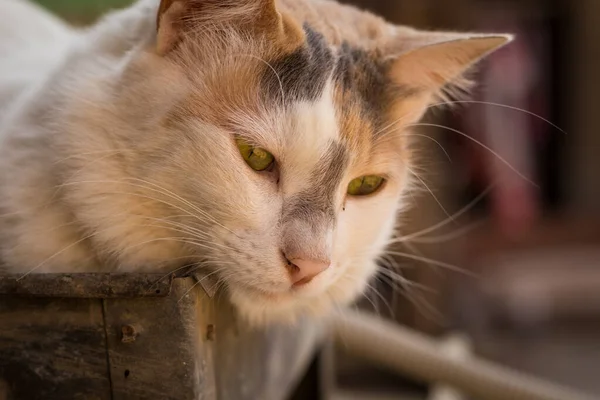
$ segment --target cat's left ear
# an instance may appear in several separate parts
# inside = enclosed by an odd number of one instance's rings
[[[403,38],[396,43],[391,56],[386,57],[386,62],[390,79],[398,86],[412,93],[421,93],[432,100],[446,88],[456,85],[460,89],[465,89],[464,85],[467,81],[463,79],[465,73],[475,64],[489,54],[513,40],[513,36],[509,35],[466,34],[435,32],[410,31],[403,32],[398,36]]]
[[[206,29],[218,29],[223,26],[234,27],[248,36],[260,35],[268,38],[271,43],[279,45],[283,48],[289,47],[293,48],[304,39],[302,28],[277,10],[276,0],[161,0],[157,16],[157,50],[159,54],[165,54],[175,47],[178,42],[185,39],[186,35],[195,32],[200,32]]]

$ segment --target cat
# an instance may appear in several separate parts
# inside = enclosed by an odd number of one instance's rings
[[[225,286],[230,300],[244,319],[257,324],[296,321],[299,317],[324,315],[355,300],[365,290],[395,226],[396,216],[406,203],[403,196],[412,184],[409,171],[416,158],[406,134],[434,102],[454,91],[468,89],[465,75],[480,59],[511,41],[513,36],[423,31],[390,23],[366,11],[330,0],[141,0],[126,9],[114,11],[88,29],[74,29],[24,0],[0,0],[3,22],[0,44],[0,259],[11,273],[133,271],[168,272],[191,263],[205,269]]]

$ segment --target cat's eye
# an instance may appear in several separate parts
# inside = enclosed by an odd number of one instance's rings
[[[271,153],[264,149],[259,147],[255,147],[251,145],[242,139],[237,138],[236,141],[237,146],[242,156],[245,161],[253,170],[258,171],[264,171],[268,169],[273,165],[275,161],[274,157]]]
[[[369,195],[374,193],[381,188],[385,180],[384,178],[379,176],[373,175],[367,175],[355,179],[350,182],[348,186],[347,193],[353,196],[364,196]]]

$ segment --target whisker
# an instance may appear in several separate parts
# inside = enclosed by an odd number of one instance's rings
[[[405,247],[415,255],[425,258],[427,258],[417,247],[410,242],[404,242],[401,244]],[[440,271],[436,268],[432,268],[432,270],[440,276],[442,276],[443,275],[441,271]],[[434,265],[428,262],[424,262],[430,267],[434,267]]]
[[[18,281],[24,278],[48,263],[48,262],[62,254],[66,251],[83,242],[99,234],[108,230],[112,229],[112,227],[96,231],[79,239],[63,248],[47,258],[36,266],[19,277],[17,280]],[[187,240],[180,238],[175,237],[173,238],[160,238],[151,240],[127,247],[124,251],[137,246],[146,244],[155,241],[164,240],[168,239],[169,240],[178,241],[194,245],[199,247],[203,247],[210,250],[215,250],[215,248],[203,243],[197,242],[191,240]],[[164,227],[162,228],[168,229],[168,227]]]
[[[426,237],[418,238],[410,240],[411,243],[430,244],[436,244],[444,242],[453,240],[474,230],[482,226],[485,221],[481,220],[478,220],[454,231],[447,234],[433,237]]]
[[[105,193],[110,194],[116,194],[129,195],[144,198],[150,200],[159,202],[174,208],[185,213],[189,216],[199,218],[199,216],[192,214],[187,210],[184,209],[164,200],[134,192],[112,191]],[[126,183],[121,181],[100,180],[88,180],[84,181],[75,181],[61,184],[56,186],[58,187],[74,186],[81,184],[110,183]],[[160,193],[159,191],[139,185],[127,183],[128,184],[133,186],[137,186],[148,190],[155,191]]]
[[[40,268],[53,259],[62,254],[66,251],[98,234],[98,232],[95,232],[80,239],[63,248],[41,262],[38,265],[22,275],[16,280],[19,281],[29,275],[36,270]]]
[[[404,295],[403,298],[407,300],[416,307],[416,309],[429,319],[433,320],[437,322],[437,318],[441,319],[441,314],[436,315],[431,304],[420,295],[416,293],[413,293],[410,287],[403,287],[404,291]],[[394,280],[387,276],[384,275],[379,277],[382,277],[382,281],[386,281],[390,284],[395,284]],[[428,315],[427,313],[423,311],[423,308],[430,313],[435,315],[433,317]]]
[[[428,123],[414,123],[407,126],[419,127],[417,126],[435,127],[448,130],[458,134],[470,140],[479,145],[483,148],[487,150],[497,158],[501,162],[507,166],[507,167],[524,180],[532,185],[537,188],[540,186],[538,185],[519,171],[514,167],[504,158],[498,153],[491,148],[480,141],[474,138],[459,130],[446,126],[438,124]]]
[[[463,274],[472,278],[478,278],[477,275],[467,270],[458,267],[452,264],[422,256],[419,256],[408,253],[395,251],[388,251],[387,254],[394,255],[426,263],[440,267],[445,268],[451,271]]]
[[[185,213],[189,216],[195,218],[199,221],[204,222],[201,218],[201,216],[191,213],[190,211],[164,200],[134,192],[111,191],[106,193],[129,195],[147,199],[159,202],[174,208],[180,211]],[[90,180],[92,181],[80,181],[65,183],[58,186],[70,186],[79,184],[94,183],[125,183],[130,185],[135,186],[148,190],[158,192],[162,194],[167,194],[156,189],[149,188],[145,186],[133,184],[125,182],[118,181],[102,180],[96,181]],[[215,218],[202,210],[202,216],[206,217],[209,221],[221,227],[236,236],[236,234],[224,226],[214,219]]]
[[[388,133],[390,129],[394,129],[394,126],[400,122],[405,118],[408,116],[404,115],[403,115],[374,133],[372,137],[382,137],[380,136],[385,135]]]
[[[339,282],[344,282],[342,281],[365,284],[366,288],[375,293],[379,298],[383,300],[384,304],[388,307],[391,313],[393,313],[390,306],[386,301],[384,297],[370,284],[368,282],[364,282],[356,276],[351,274],[346,273],[342,277]],[[362,294],[362,298],[368,301],[373,308],[373,311],[381,318],[381,313],[378,305],[368,295],[368,291]]]
[[[159,278],[150,286],[148,290],[151,290],[164,279],[175,273],[179,271],[188,269],[188,275],[193,273],[201,268],[211,264],[211,261],[207,261],[205,256],[195,255],[187,255],[185,256],[170,258],[167,262],[171,262],[183,259],[192,259],[196,258],[199,260],[191,264],[187,264],[170,271]]]
[[[442,220],[443,221],[414,233],[395,238],[389,241],[388,244],[411,241],[415,238],[420,237],[436,230],[443,227],[453,221],[449,219]],[[465,206],[452,215],[455,220],[475,207],[483,198],[489,194],[494,187],[495,187],[496,183],[495,182],[491,184],[475,198]]]
[[[196,238],[200,240],[210,239],[212,236],[195,228],[189,227],[184,224],[178,223],[174,221],[170,221],[159,218],[148,217],[144,216],[139,216],[143,219],[147,219],[153,221],[170,225],[171,226],[157,225],[143,225],[149,227],[156,227],[187,234],[191,234]]]
[[[228,282],[224,279],[228,277],[226,276],[222,279],[216,282],[212,288],[211,286],[211,291],[212,291],[218,294],[217,295],[216,301],[217,303],[223,298],[221,297],[224,292],[225,291],[221,289],[228,286]],[[230,276],[234,274],[231,274],[227,276]]]
[[[202,281],[208,278],[213,275],[217,274],[219,271],[225,269],[223,268],[214,271],[206,275],[200,279],[185,292],[178,301],[178,303],[182,301],[196,286],[202,283]]]
[[[188,269],[194,266],[190,265],[185,265],[170,271],[157,279],[149,288],[148,290],[151,290],[163,280],[168,277],[182,270],[187,269]],[[169,259],[169,263],[170,262],[181,259],[186,259],[189,257],[187,256],[181,256],[183,257],[178,257]]]
[[[455,222],[454,218],[451,216],[441,202],[426,183],[422,178],[411,169],[407,166],[404,167],[412,174],[412,175],[416,177],[427,190],[441,209],[452,222]]]
[[[451,163],[452,163],[452,159],[451,159],[450,155],[439,141],[432,137],[424,134],[420,134],[414,133],[410,132],[412,133],[406,133],[402,135],[407,137],[411,136],[420,137],[422,137],[430,140],[437,144],[438,146],[443,152],[449,161]]]
[[[377,288],[372,285],[368,283],[366,283],[367,288],[369,288],[383,303],[386,307],[389,312],[391,316],[395,316],[395,314],[391,306],[387,300],[384,297],[377,289]],[[377,311],[379,315],[381,315],[381,311],[380,313],[379,307],[377,307]]]
[[[183,243],[192,245],[210,250],[216,250],[216,248],[210,246],[210,244],[215,245],[215,243],[211,243],[207,244],[190,240],[185,239],[180,237],[161,237],[163,238],[158,238],[150,239],[127,247],[122,251],[130,250],[134,248],[146,245],[146,244],[163,241],[169,241]]]
[[[404,298],[414,305],[419,312],[429,320],[439,324],[443,319],[441,313],[433,307],[421,293],[418,293],[412,290],[417,289],[437,295],[438,293],[432,289],[422,285],[412,282],[400,275],[399,276],[400,280],[399,281],[404,291]],[[391,264],[395,266],[397,270],[401,269],[391,257],[389,260]],[[393,270],[381,269],[381,272],[394,274]],[[391,277],[388,278],[394,282],[398,278],[389,276]]]
[[[400,283],[404,286],[417,289],[432,294],[440,294],[436,290],[421,284],[414,282],[395,272],[389,269],[385,268],[380,268],[379,272],[389,278],[393,282]]]
[[[373,310],[377,316],[381,317],[380,311],[378,307],[370,297],[365,293],[362,297],[368,301],[373,308]]]
[[[389,257],[385,254],[380,257],[380,263],[388,263],[381,266],[376,270],[390,270],[394,268],[400,272],[400,268],[393,258]],[[392,302],[397,305],[397,297],[400,289],[397,283],[402,282],[399,278],[398,281],[394,280],[390,280],[392,292]],[[398,276],[403,278],[399,273]]]
[[[422,295],[412,297],[407,295],[406,298],[416,307],[417,311],[430,321],[435,323],[439,325],[442,325],[444,318],[443,314],[437,309]]]
[[[169,190],[159,185],[149,181],[136,178],[129,178],[134,180],[151,185],[159,189],[162,193],[175,199],[190,207],[193,210],[206,217],[212,222],[217,225],[221,227],[231,233],[237,236],[236,234],[223,225],[218,222],[214,217],[184,198]]]
[[[566,135],[568,134],[567,132],[558,126],[547,119],[537,114],[527,110],[512,106],[498,103],[484,101],[468,100],[457,100],[455,101],[451,101],[443,102],[431,105],[427,108],[432,108],[439,107],[444,105],[459,104],[476,104],[489,105],[512,110],[519,111],[537,118],[545,122],[560,131]]]

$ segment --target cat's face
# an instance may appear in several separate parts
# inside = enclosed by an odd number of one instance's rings
[[[507,38],[469,38],[428,36],[395,28],[370,15],[339,7],[358,24],[355,31],[373,35],[356,44],[342,35],[348,28],[331,31],[331,23],[348,24],[343,18],[324,14],[321,21],[287,14],[295,7],[283,5],[280,13],[271,0],[246,0],[238,2],[210,1],[163,1],[159,13],[158,54],[143,57],[133,63],[130,72],[150,86],[154,84],[174,103],[157,120],[152,147],[142,173],[183,200],[178,218],[190,229],[184,229],[191,248],[206,259],[215,277],[226,283],[232,300],[244,316],[254,321],[291,320],[306,314],[321,314],[353,300],[365,289],[395,224],[395,218],[411,176],[412,154],[404,134],[406,126],[417,121],[445,83],[455,78],[482,54],[504,42]],[[165,89],[163,76],[168,72],[171,86]],[[393,44],[403,40],[402,31],[406,34],[404,46]],[[327,28],[316,30],[322,21]]]

